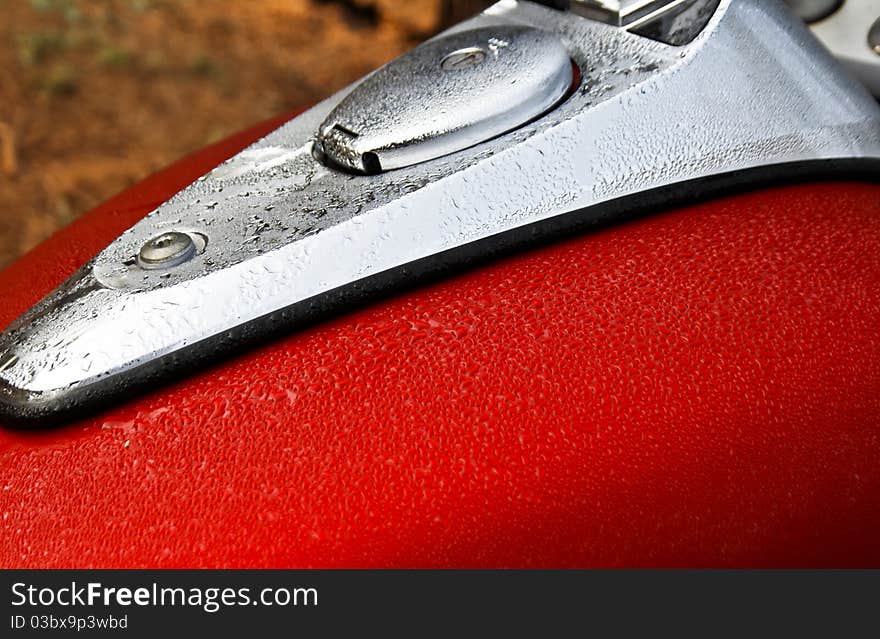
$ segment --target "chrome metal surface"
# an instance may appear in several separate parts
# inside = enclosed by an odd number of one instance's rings
[[[826,18],[843,5],[844,0],[784,0],[787,5],[793,10],[795,14],[807,23],[815,22]]]
[[[720,3],[720,0],[572,0],[569,7],[574,14],[587,18],[601,21],[611,25],[627,29],[633,33],[675,46],[680,46],[691,42],[703,29]]]
[[[860,81],[876,96],[880,97],[880,58],[872,47],[869,40],[872,27],[880,17],[880,0],[846,0],[838,10],[825,19],[811,25],[812,31],[822,42],[848,69]]]
[[[868,44],[874,52],[876,54],[880,55],[880,17],[878,17],[869,31],[868,38]]]
[[[316,144],[319,157],[326,157],[331,163],[357,172],[372,173],[409,166],[467,148],[521,126],[557,105],[571,87],[573,74],[569,55],[557,36],[547,31],[523,25],[499,25],[455,32],[429,41],[369,76],[338,104],[320,126]]]
[[[681,0],[572,0],[570,4],[571,11],[575,14],[605,22],[614,26],[625,27],[648,15],[667,8],[672,5],[676,4]]]
[[[0,372],[6,371],[17,363],[18,359],[17,355],[10,353],[8,353],[1,357],[0,358]]]
[[[607,218],[609,202],[623,202],[621,212],[651,189],[674,188],[724,174],[824,160],[880,159],[880,111],[871,96],[855,83],[781,3],[758,0],[724,0],[704,31],[690,44],[674,48],[611,26],[527,2],[505,0],[453,30],[535,28],[554,34],[583,73],[582,83],[570,97],[545,116],[478,145],[403,169],[370,176],[348,174],[322,165],[311,154],[315,131],[353,90],[346,89],[273,132],[171,198],[113,242],[66,283],[23,316],[0,337],[0,355],[18,360],[0,373],[0,408],[5,414],[35,419],[87,404],[185,365],[188,354],[212,352],[237,339],[239,344],[264,329],[311,317],[316,307],[332,310],[385,279],[400,282],[463,251],[478,251],[505,238],[527,236],[546,225],[584,223]],[[130,263],[146,241],[171,230],[210,237],[204,252],[170,270],[146,270]],[[425,110],[432,91],[414,91],[411,98]]]
[[[662,10],[657,11],[648,15],[629,26],[630,32],[675,46],[681,46],[690,42],[702,31],[720,4],[720,0],[681,0],[669,4]]]

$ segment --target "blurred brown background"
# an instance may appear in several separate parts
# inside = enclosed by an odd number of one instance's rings
[[[490,4],[480,0],[0,0],[0,267],[4,265],[82,213],[131,184],[188,153],[258,121],[319,100],[413,46],[441,28]]]

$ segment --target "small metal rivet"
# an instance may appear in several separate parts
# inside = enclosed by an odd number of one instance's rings
[[[868,43],[871,48],[876,54],[880,55],[880,18],[878,18],[869,31],[868,38]]]
[[[477,47],[470,47],[457,50],[445,56],[441,62],[441,68],[445,71],[455,71],[464,69],[474,67],[482,63],[486,57],[486,52]]]
[[[160,235],[146,242],[141,248],[137,258],[139,266],[145,269],[156,269],[169,268],[180,264],[192,258],[197,253],[197,247],[191,236],[186,233],[172,231]]]

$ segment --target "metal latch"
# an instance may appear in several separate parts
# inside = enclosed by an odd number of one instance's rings
[[[572,86],[573,76],[571,58],[558,37],[550,32],[527,26],[500,25],[456,32],[433,39],[382,68],[364,80],[335,107],[321,126],[315,146],[318,155],[333,165],[364,173],[372,173],[409,166],[468,148],[519,127],[540,116],[559,103]]]

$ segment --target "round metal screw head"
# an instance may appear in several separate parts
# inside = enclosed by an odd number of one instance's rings
[[[186,233],[174,231],[159,235],[145,243],[140,250],[137,259],[139,266],[146,269],[156,269],[169,268],[180,264],[192,258],[197,253],[197,247],[191,236]]]
[[[445,56],[441,62],[441,68],[445,71],[455,71],[473,67],[482,63],[486,57],[485,51],[478,47],[468,47],[453,52]]]

